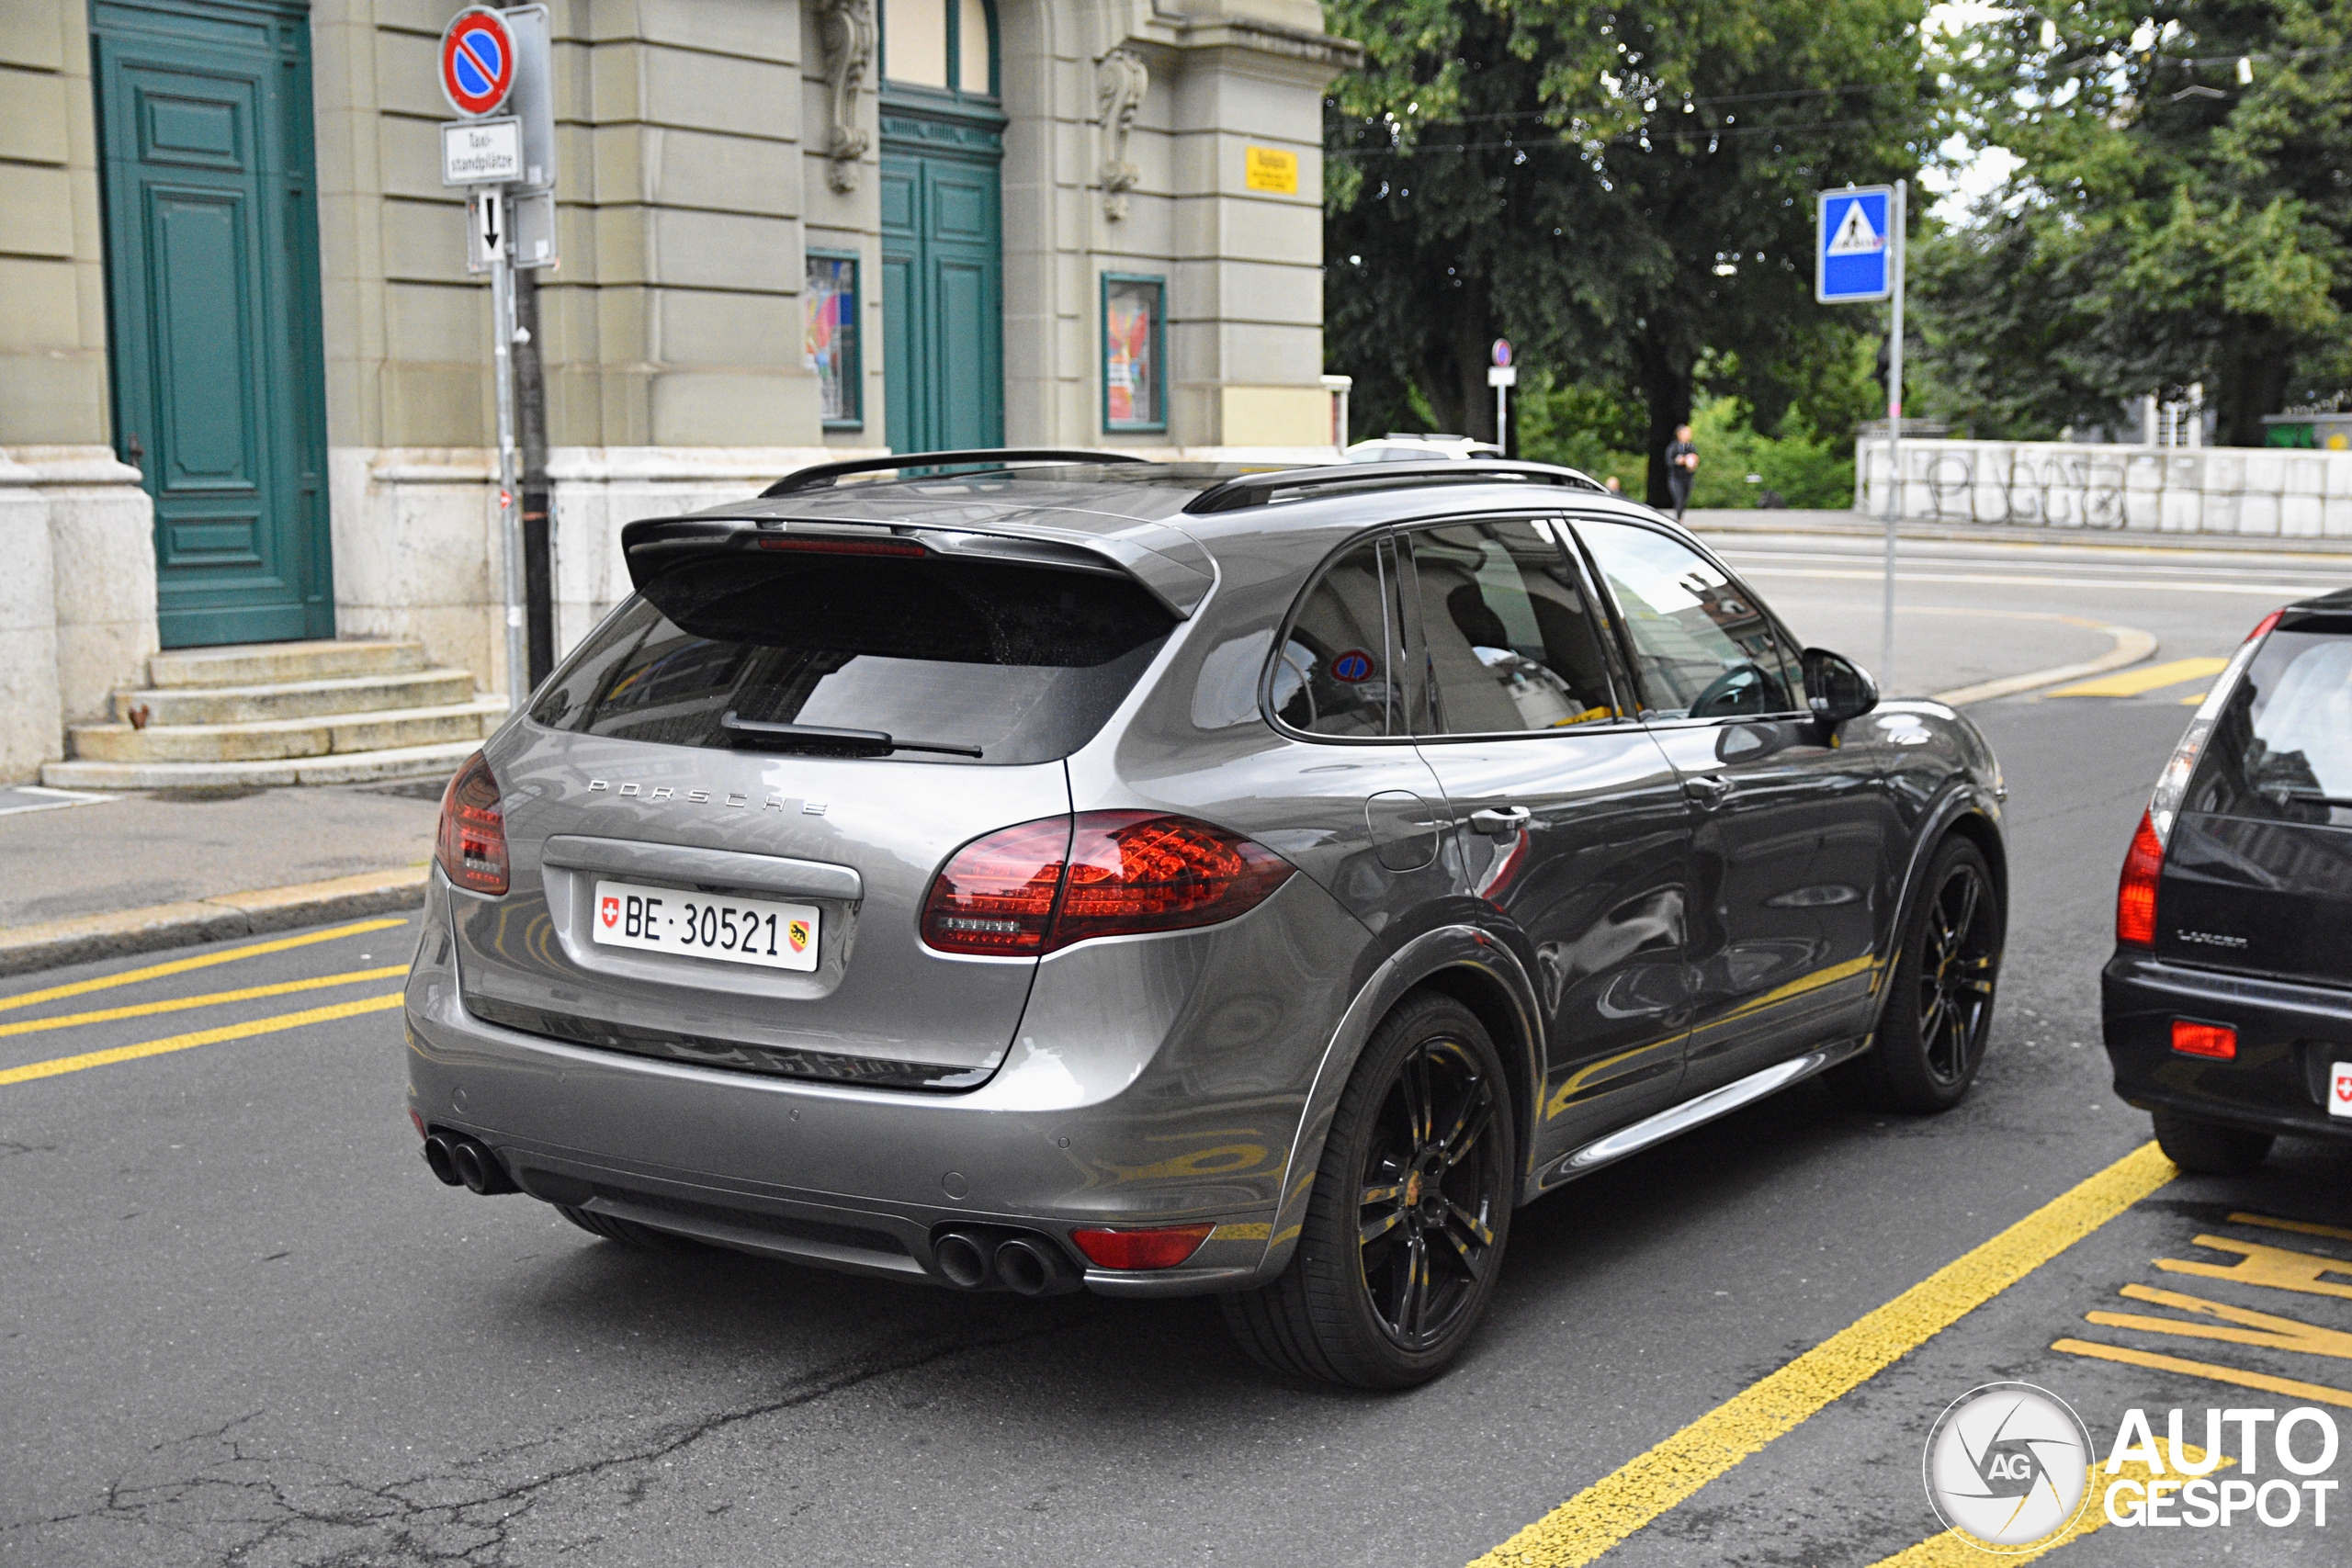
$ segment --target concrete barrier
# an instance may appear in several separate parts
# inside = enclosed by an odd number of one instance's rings
[[[1900,513],[1905,519],[2131,533],[2204,534],[2290,538],[2352,538],[2352,452],[2240,447],[2197,448],[1918,438],[1901,442]],[[1895,481],[1883,435],[1858,442],[1856,510],[1882,516]]]

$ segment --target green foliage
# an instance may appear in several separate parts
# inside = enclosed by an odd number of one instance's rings
[[[1850,437],[1833,444],[1809,434],[1800,426],[1777,438],[1759,434],[1751,423],[1748,410],[1735,398],[1718,397],[1706,400],[1693,412],[1693,438],[1702,457],[1690,503],[1695,508],[1756,507],[1766,491],[1777,492],[1788,506],[1797,508],[1846,508],[1852,504],[1854,470]]]
[[[1828,184],[1877,182],[1910,173],[1931,125],[1936,85],[1919,66],[1920,0],[1849,0],[1834,6],[1767,0],[1728,6],[1689,0],[1326,0],[1329,26],[1366,44],[1365,67],[1336,84],[1327,103],[1326,344],[1331,367],[1354,376],[1358,434],[1407,427],[1416,394],[1442,429],[1491,435],[1491,402],[1483,377],[1492,338],[1510,336],[1524,362],[1638,410],[1645,487],[1628,472],[1627,490],[1663,496],[1662,448],[1702,388],[1739,397],[1772,432],[1804,409],[1806,437],[1849,438],[1851,411],[1878,400],[1854,395],[1853,355],[1869,323],[1812,301],[1813,191]]]
[[[2261,414],[2327,389],[2313,378],[2340,376],[2344,313],[2352,308],[2352,0],[2244,0],[2155,5],[2080,0],[2057,14],[2047,43],[2041,13],[2006,12],[1963,29],[1944,49],[1957,89],[1954,124],[2018,155],[2020,170],[1969,227],[1924,245],[1917,271],[1937,400],[1980,434],[2049,434],[2070,419],[2111,419],[2116,402],[2201,380],[2219,409],[2224,440],[2258,445]]]

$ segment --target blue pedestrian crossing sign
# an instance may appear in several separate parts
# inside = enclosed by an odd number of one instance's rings
[[[1819,193],[1816,246],[1816,299],[1823,303],[1883,302],[1893,293],[1893,249],[1890,243],[1890,214],[1894,192],[1887,186],[1849,187]]]

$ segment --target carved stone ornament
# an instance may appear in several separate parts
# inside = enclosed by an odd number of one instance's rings
[[[1144,61],[1136,52],[1121,47],[1104,54],[1098,66],[1097,87],[1105,156],[1099,174],[1107,220],[1123,220],[1129,209],[1128,193],[1139,183],[1140,170],[1125,157],[1130,131],[1148,87],[1149,74]]]
[[[830,161],[829,182],[835,192],[846,195],[858,188],[860,162],[869,147],[869,137],[856,123],[857,95],[873,66],[876,39],[874,0],[820,0],[820,28],[831,99],[827,154]]]

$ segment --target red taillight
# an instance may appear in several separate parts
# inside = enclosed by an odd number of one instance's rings
[[[931,554],[922,545],[905,541],[799,537],[772,537],[757,540],[758,548],[766,551],[836,556],[883,557],[903,558],[922,558]]]
[[[1038,953],[1100,937],[1179,930],[1227,921],[1257,906],[1287,878],[1295,868],[1261,845],[1216,827],[1183,817],[1140,811],[1102,811],[1035,821],[989,835],[960,849],[935,878],[922,918],[924,941],[940,951],[978,953]]]
[[[2237,1054],[2236,1034],[2233,1027],[2175,1019],[2171,1025],[2171,1047],[2174,1052],[2211,1059],[2228,1061],[2235,1059]]]
[[[2258,640],[2274,628],[2284,614],[2284,607],[2271,612],[2261,620],[2248,635],[2245,640],[2248,642]]]
[[[1103,1269],[1125,1270],[1161,1269],[1179,1266],[1192,1257],[1215,1228],[1211,1224],[1136,1229],[1080,1229],[1072,1232],[1072,1241],[1090,1261]]]
[[[933,948],[952,953],[1024,955],[1043,951],[1068,854],[1072,820],[1065,815],[1008,828],[963,846],[934,878],[921,919],[923,940]]]
[[[2129,848],[2120,881],[2116,918],[2116,935],[2119,944],[2154,947],[2156,931],[2156,899],[2165,851],[2148,814],[2144,813]]]
[[[509,866],[499,790],[493,774],[482,753],[477,752],[456,773],[444,795],[436,847],[436,861],[453,885],[474,892],[501,897],[509,890]]]

